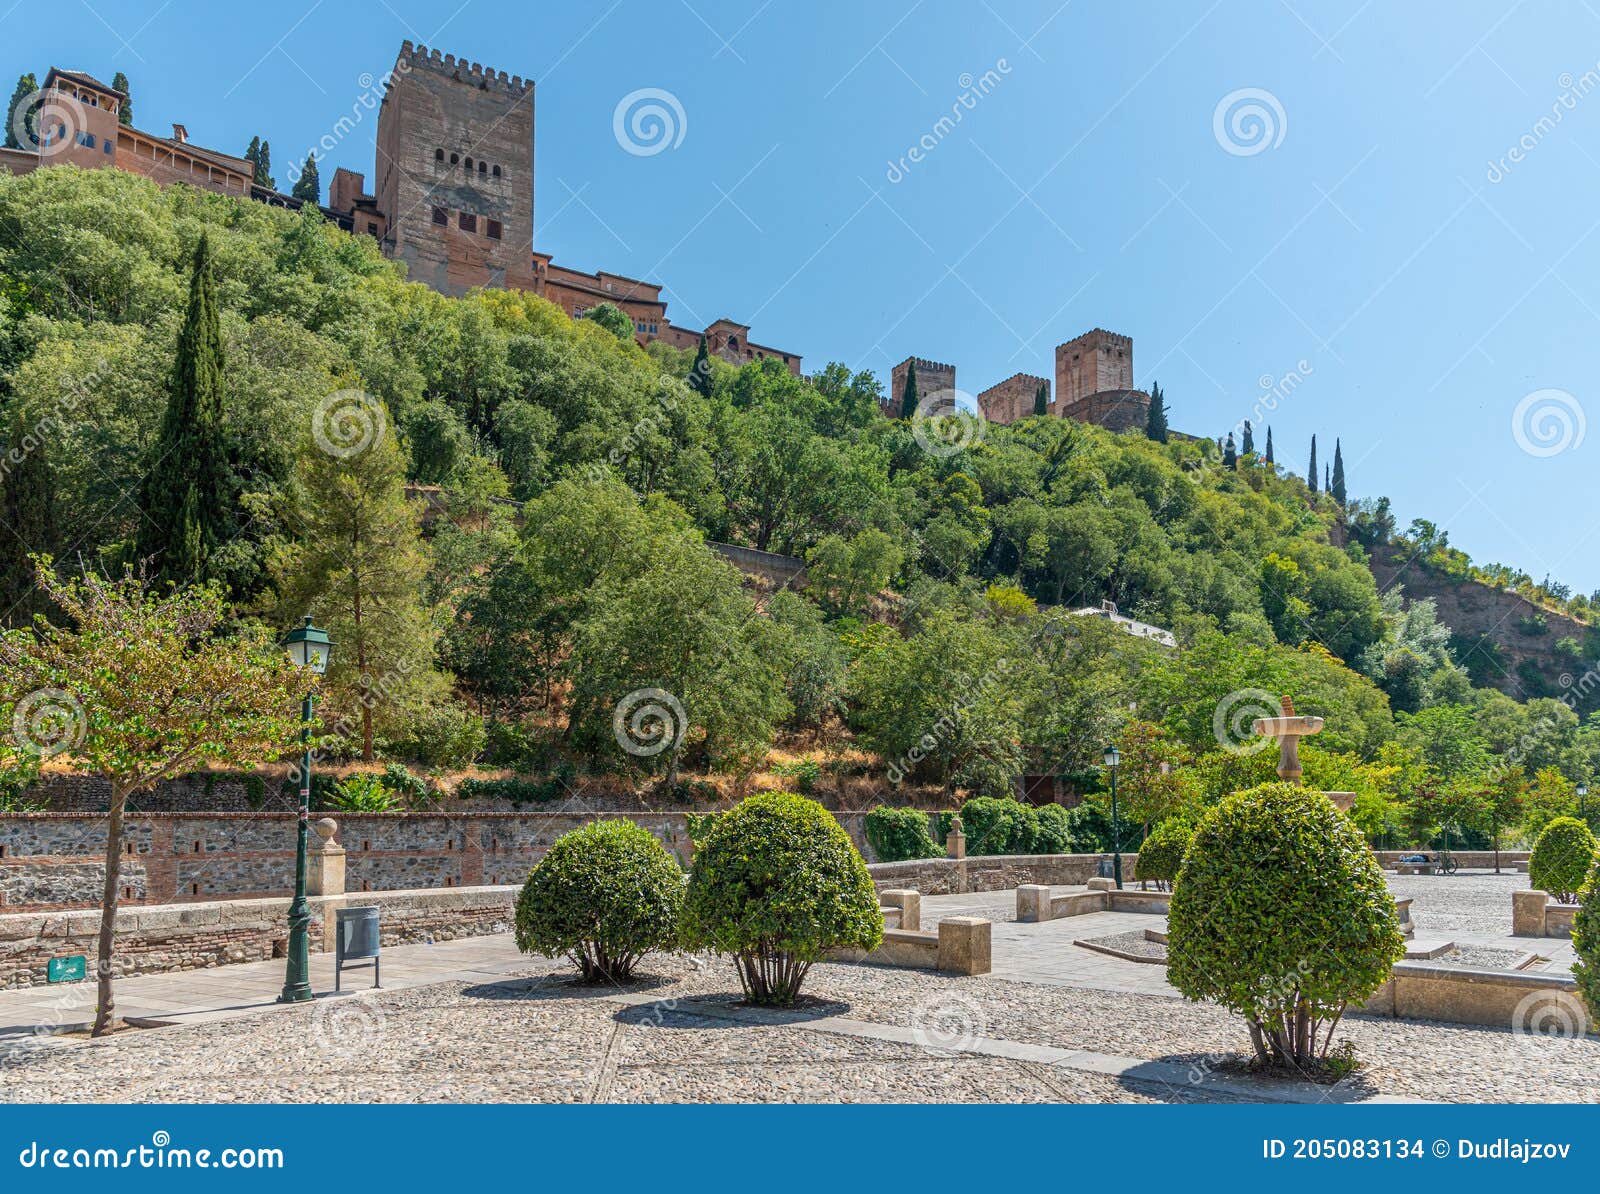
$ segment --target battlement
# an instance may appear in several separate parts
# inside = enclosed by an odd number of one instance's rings
[[[407,63],[409,68],[422,69],[453,78],[458,81],[474,85],[486,90],[497,90],[513,97],[523,96],[534,89],[534,82],[493,68],[486,68],[478,63],[433,49],[407,41],[402,42],[396,65],[398,71],[401,63]]]
[[[895,369],[903,371],[904,366],[910,363],[914,363],[919,371],[923,371],[931,373],[947,373],[953,376],[956,367],[952,364],[938,362],[923,358],[913,356],[905,359]]]

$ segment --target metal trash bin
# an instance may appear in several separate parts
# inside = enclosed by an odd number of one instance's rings
[[[337,909],[335,990],[340,992],[342,971],[352,960],[370,959],[374,974],[373,988],[379,988],[380,946],[380,909],[373,905]]]

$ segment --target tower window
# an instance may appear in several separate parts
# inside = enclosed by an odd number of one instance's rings
[[[444,161],[444,151],[440,148],[436,148],[435,153],[435,161],[440,162]]]
[[[465,159],[464,165],[466,170],[471,171],[473,167],[473,160],[470,156]]]
[[[492,167],[492,176],[499,179],[502,175],[502,168],[497,164]]]
[[[477,232],[476,214],[464,212],[458,213],[458,225],[461,230],[468,232]]]
[[[486,219],[486,235],[489,239],[498,240],[502,239],[502,225],[500,221],[495,219]]]
[[[478,172],[481,176],[487,172],[486,164],[480,160],[477,167]]]
[[[448,214],[444,208],[436,206],[432,207],[432,220],[433,224],[443,226],[448,224]]]
[[[450,158],[450,164],[453,165],[458,164],[460,160],[459,155],[455,153],[451,153]]]

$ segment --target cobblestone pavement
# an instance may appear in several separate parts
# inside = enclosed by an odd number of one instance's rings
[[[1396,896],[1414,898],[1413,915],[1418,924],[1418,933],[1437,938],[1461,933],[1490,936],[1510,936],[1512,915],[1512,892],[1529,888],[1528,875],[1514,873],[1509,864],[1502,874],[1496,875],[1490,871],[1461,871],[1449,876],[1409,876],[1388,874],[1388,885]]]
[[[1497,1031],[1384,1020],[1347,1019],[1339,1031],[1372,1066],[1339,1087],[1307,1089],[1242,1074],[1228,1056],[1248,1047],[1242,1022],[1220,1009],[1156,995],[838,964],[817,965],[807,979],[805,1007],[783,1014],[742,1009],[732,968],[724,959],[649,958],[644,979],[625,990],[577,985],[553,962],[507,959],[497,973],[119,1035],[104,1041],[0,1038],[0,1100],[17,1102],[96,1101],[1045,1101],[1062,1102],[1358,1099],[1375,1096],[1466,1101],[1600,1100],[1600,1041],[1525,1037]]]

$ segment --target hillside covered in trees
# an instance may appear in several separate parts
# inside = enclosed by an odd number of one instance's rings
[[[371,243],[304,215],[105,171],[61,168],[0,179],[0,396],[9,443],[0,501],[0,608],[13,626],[49,610],[32,589],[30,553],[49,553],[62,569],[143,569],[167,581],[220,585],[237,619],[285,629],[310,612],[337,640],[323,711],[349,757],[402,759],[445,770],[477,762],[539,777],[617,771],[677,792],[692,774],[747,775],[765,766],[772,747],[867,768],[890,800],[901,777],[958,794],[1006,794],[1023,774],[1056,773],[1091,791],[1102,746],[1122,737],[1135,819],[1147,822],[1270,773],[1270,754],[1248,752],[1248,722],[1281,692],[1328,725],[1305,751],[1308,782],[1359,793],[1358,817],[1369,834],[1427,839],[1443,821],[1487,832],[1568,812],[1600,749],[1578,697],[1513,700],[1467,669],[1432,603],[1378,591],[1365,552],[1398,536],[1377,502],[1350,507],[1231,443],[1122,434],[1042,416],[998,427],[953,448],[880,411],[880,379],[835,363],[802,380],[771,361],[741,367],[633,340],[631,323],[610,307],[577,321],[532,294],[491,290],[452,300],[408,281]],[[810,582],[802,592],[753,592],[707,540],[806,557]],[[1178,636],[1175,651],[1074,610],[1105,600]],[[438,486],[443,507],[425,521],[406,484]],[[682,721],[683,735],[661,734],[658,713]]]

